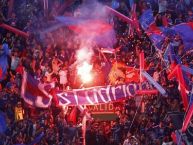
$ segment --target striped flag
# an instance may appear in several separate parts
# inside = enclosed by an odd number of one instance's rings
[[[22,88],[21,95],[25,102],[32,106],[43,108],[46,108],[50,106],[51,104],[52,99],[52,95],[49,92],[51,88],[51,84],[43,84],[37,80],[34,79],[31,75],[26,72],[24,72],[22,83]]]

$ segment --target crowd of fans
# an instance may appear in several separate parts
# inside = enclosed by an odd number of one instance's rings
[[[55,87],[65,90],[73,88],[80,88],[81,85],[80,80],[76,79],[76,72],[73,64],[76,60],[75,54],[80,44],[73,39],[75,34],[65,26],[47,34],[43,39],[38,35],[38,31],[54,23],[52,19],[57,13],[58,8],[63,1],[53,1],[49,14],[45,16],[43,9],[43,4],[39,1],[29,1],[27,0],[20,3],[15,2],[13,12],[8,16],[9,3],[4,2],[1,8],[3,22],[20,29],[30,34],[28,40],[3,29],[0,29],[0,44],[7,43],[11,51],[9,58],[8,57],[9,67],[6,76],[0,83],[0,110],[6,117],[7,128],[5,132],[0,135],[0,145],[26,144],[32,142],[39,134],[44,133],[44,136],[38,144],[43,145],[75,145],[82,144],[83,140],[81,130],[82,114],[77,115],[77,123],[72,122],[67,118],[73,108],[68,109],[66,112],[61,108],[54,105],[46,109],[29,107],[22,99],[20,93],[21,89],[22,77],[24,70],[34,76],[34,78],[40,81],[50,83],[55,83]],[[116,53],[116,61],[123,63],[128,66],[139,68],[139,63],[138,56],[142,50],[145,54],[147,72],[167,90],[167,98],[161,95],[151,96],[143,96],[139,102],[132,98],[124,101],[124,105],[115,110],[117,115],[117,119],[113,121],[102,121],[92,120],[87,122],[86,137],[86,145],[135,145],[139,144],[144,145],[159,145],[174,144],[171,135],[177,129],[173,123],[171,118],[166,118],[168,112],[184,112],[182,101],[178,88],[178,84],[176,80],[168,80],[167,74],[171,71],[167,61],[166,63],[161,54],[157,52],[153,44],[145,33],[141,34],[140,36],[136,33],[129,35],[129,25],[114,17],[114,28],[116,32],[117,42],[115,47],[121,46],[121,50]],[[185,22],[193,22],[193,4],[191,0],[139,0],[136,1],[137,6],[136,10],[139,17],[145,9],[150,8],[154,11],[156,26],[170,26]],[[104,70],[105,63],[112,63],[115,58],[114,55],[108,55],[102,56],[98,50],[96,45],[95,54],[92,60],[94,73],[104,79],[96,79],[92,85],[107,85],[108,83]],[[182,40],[177,36],[174,38],[168,38],[163,45],[163,50],[165,50],[168,43],[172,42],[176,44],[175,52],[180,58],[183,64],[193,68],[193,51],[184,51],[184,46]],[[101,1],[106,4],[113,4],[118,3],[117,10],[125,15],[130,16],[131,7],[128,1],[121,1],[117,0],[109,1]],[[82,2],[77,0],[68,8],[64,12],[64,14],[72,15],[75,10]],[[188,75],[190,86],[193,81],[193,76]],[[191,141],[191,137],[187,140]]]

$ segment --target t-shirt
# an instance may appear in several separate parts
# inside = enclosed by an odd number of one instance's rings
[[[60,70],[59,72],[60,80],[60,84],[66,84],[67,82],[67,70]]]

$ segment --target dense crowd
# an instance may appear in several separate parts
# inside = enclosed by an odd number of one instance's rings
[[[0,110],[6,117],[7,128],[4,133],[0,134],[0,145],[26,144],[31,142],[43,132],[44,136],[38,144],[43,145],[75,145],[82,144],[83,140],[81,127],[83,114],[80,111],[77,116],[76,124],[67,118],[74,107],[70,107],[65,111],[53,103],[49,108],[44,109],[29,107],[23,100],[20,93],[21,89],[22,77],[24,70],[31,74],[37,80],[48,83],[54,83],[56,88],[64,90],[77,88],[81,88],[81,83],[76,77],[76,71],[73,64],[76,60],[76,51],[81,45],[73,39],[76,34],[66,27],[59,28],[53,32],[49,33],[42,39],[38,33],[42,29],[54,23],[52,18],[57,15],[57,10],[64,1],[54,1],[46,18],[43,9],[43,4],[39,1],[23,1],[20,3],[15,2],[12,14],[8,16],[9,3],[3,2],[1,9],[3,22],[20,29],[30,34],[28,40],[3,29],[0,29],[0,46],[4,43],[8,44],[11,52],[8,59],[9,67],[6,76],[0,82]],[[103,121],[91,120],[87,121],[86,138],[86,145],[135,145],[139,144],[144,145],[174,145],[171,135],[177,129],[173,123],[171,118],[166,118],[168,112],[180,112],[184,113],[184,109],[176,80],[168,80],[168,74],[171,70],[169,63],[163,60],[162,53],[158,52],[146,34],[144,32],[139,36],[135,31],[133,35],[129,35],[129,25],[114,17],[114,28],[116,32],[117,42],[114,47],[121,46],[115,57],[114,55],[101,55],[98,50],[99,46],[95,45],[94,54],[92,58],[93,70],[96,76],[100,76],[102,79],[97,79],[89,86],[104,85],[110,84],[105,74],[104,69],[106,63],[112,64],[115,60],[129,66],[139,68],[139,53],[143,51],[145,54],[147,72],[159,83],[167,90],[167,98],[161,95],[143,96],[137,101],[133,97],[124,101],[124,105],[115,110],[117,115],[117,119],[113,121]],[[176,0],[142,0],[136,0],[137,8],[135,8],[139,17],[145,9],[150,8],[154,11],[156,26],[170,26],[185,22],[193,22],[193,2],[189,0],[180,1]],[[180,57],[181,63],[193,69],[193,51],[184,51],[184,47],[183,42],[179,36],[175,36],[175,38],[167,38],[162,46],[164,51],[169,43],[175,43],[175,53]],[[109,1],[101,1],[106,4],[112,4],[120,12],[130,17],[131,6],[128,1],[121,1],[117,0]],[[77,1],[64,11],[63,14],[72,15],[82,1]],[[193,76],[188,74],[189,84],[193,85]],[[190,137],[188,142],[193,142]]]

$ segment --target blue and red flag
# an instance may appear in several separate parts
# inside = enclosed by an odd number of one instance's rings
[[[153,14],[153,11],[150,9],[149,9],[145,11],[144,12],[141,16],[139,20],[140,23],[142,28],[147,34],[154,45],[157,49],[162,49],[162,45],[165,39],[165,37],[162,32],[160,28],[156,26]]]
[[[158,27],[156,26],[152,10],[150,9],[149,9],[145,11],[144,12],[141,16],[139,20],[142,28],[145,31],[156,48],[161,49],[163,48],[161,47],[166,37],[175,36],[173,35],[179,34],[183,41],[185,48],[186,51],[191,49],[192,47],[193,49],[193,37],[189,37],[193,35],[193,22],[179,24],[179,25],[172,26],[171,28],[165,27]]]
[[[185,50],[189,50],[193,48],[193,36],[192,38],[193,34],[193,22],[188,22],[190,23],[183,23],[178,25],[172,26],[174,27],[170,28],[180,35],[183,41],[185,48]]]
[[[22,83],[22,90],[21,94],[24,101],[30,105],[35,107],[46,108],[50,106],[51,104],[52,96],[49,91],[51,90],[51,85],[49,84],[44,84],[39,81],[34,79],[31,75],[27,74],[27,72],[24,72]]]
[[[153,33],[149,35],[149,37],[151,41],[155,47],[157,49],[161,50],[162,48],[162,46],[165,40],[165,37],[162,35],[154,33]]]
[[[7,72],[8,65],[8,61],[9,49],[8,44],[4,43],[0,49],[0,81],[2,81],[4,79]]]
[[[177,64],[181,64],[181,61],[179,56],[177,55],[176,54],[174,50],[174,47],[170,42],[167,47],[163,56],[164,56],[164,60],[167,61],[169,61],[170,58],[170,62],[173,63]]]
[[[149,29],[150,26],[154,23],[155,23],[154,16],[153,15],[153,11],[151,9],[147,9],[149,10],[144,11],[139,20],[140,23],[143,30],[145,30],[145,31]]]

